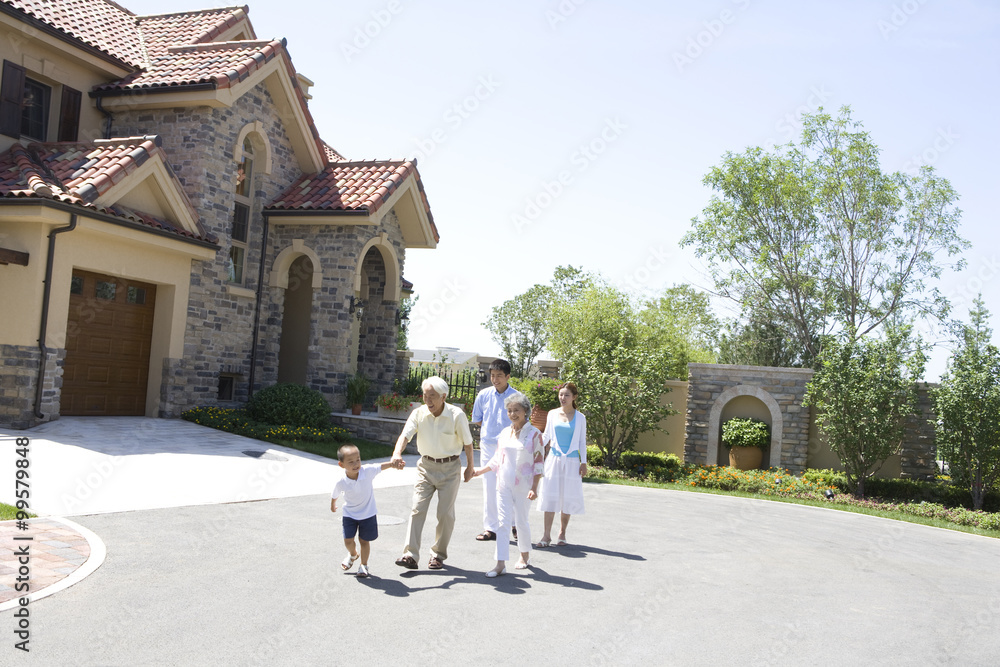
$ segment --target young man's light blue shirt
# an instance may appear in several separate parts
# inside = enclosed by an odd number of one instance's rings
[[[500,432],[511,423],[504,406],[504,402],[506,398],[519,392],[508,384],[507,389],[501,394],[492,386],[480,391],[475,400],[473,410],[472,423],[481,422],[480,441],[487,444],[496,444]]]

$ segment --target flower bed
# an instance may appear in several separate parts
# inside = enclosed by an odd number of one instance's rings
[[[939,502],[909,502],[919,490],[925,496],[940,498],[953,498],[959,490],[930,482],[921,483],[911,480],[871,480],[874,488],[889,492],[900,490],[904,498],[880,498],[871,493],[869,498],[859,500],[844,492],[846,483],[842,473],[829,470],[809,470],[800,478],[783,469],[741,471],[727,466],[706,466],[683,463],[674,455],[625,452],[621,459],[621,469],[603,468],[599,450],[591,445],[588,449],[588,479],[596,481],[632,481],[741,492],[768,496],[807,499],[944,520],[960,525],[990,530],[1000,530],[1000,513],[977,511],[958,506],[949,507]],[[826,491],[832,492],[832,498],[826,498]]]
[[[254,421],[246,416],[245,410],[213,407],[198,407],[186,411],[180,416],[184,419],[205,426],[248,437],[271,442],[288,441],[321,442],[325,441],[348,442],[349,432],[345,429],[331,425],[327,428],[299,427],[265,424]]]

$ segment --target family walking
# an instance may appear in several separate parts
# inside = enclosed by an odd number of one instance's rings
[[[422,382],[424,405],[411,412],[395,445],[390,462],[362,465],[356,448],[346,444],[337,455],[346,476],[334,487],[330,509],[335,512],[338,495],[345,495],[343,524],[348,556],[341,565],[346,571],[360,558],[359,577],[367,577],[370,542],[377,538],[377,521],[372,479],[387,467],[404,468],[402,453],[415,435],[420,457],[403,552],[395,564],[408,569],[418,569],[423,528],[434,493],[438,494],[435,535],[427,565],[428,569],[443,569],[455,525],[455,504],[460,486],[474,477],[483,477],[483,532],[475,536],[478,541],[495,541],[495,566],[486,572],[487,578],[505,575],[512,530],[519,554],[515,569],[529,568],[532,547],[529,511],[531,502],[539,498],[538,509],[544,513],[540,548],[565,545],[570,515],[584,513],[582,478],[586,473],[586,417],[576,409],[577,389],[571,382],[559,388],[560,407],[549,412],[544,434],[530,424],[531,402],[509,384],[511,364],[499,358],[490,365],[490,387],[479,392],[473,408],[473,422],[481,425],[481,467],[475,467],[469,421],[462,409],[447,403],[448,385],[441,377],[429,377]],[[550,537],[555,514],[560,513],[560,528],[555,542]],[[358,534],[360,549],[355,549],[354,536]],[[466,463],[463,470],[461,455],[464,451]]]

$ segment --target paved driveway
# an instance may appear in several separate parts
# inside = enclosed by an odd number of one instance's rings
[[[0,493],[0,500],[13,505],[14,437],[30,438],[31,508],[41,515],[74,516],[101,513],[278,498],[329,492],[340,470],[336,461],[178,420],[137,417],[65,417],[26,431],[0,431],[0,442],[11,444],[0,447],[0,472]],[[379,475],[380,485],[412,484],[413,469]]]
[[[571,521],[568,547],[533,552],[533,569],[490,580],[482,574],[492,563],[492,546],[471,539],[480,530],[481,481],[463,484],[457,502],[457,528],[445,570],[402,571],[392,563],[401,550],[411,494],[409,484],[378,489],[381,537],[373,546],[372,579],[360,580],[338,569],[344,554],[337,515],[329,513],[329,479],[312,481],[308,465],[289,466],[267,489],[290,487],[286,496],[258,502],[211,504],[77,516],[75,521],[101,537],[108,551],[104,564],[86,579],[30,605],[31,654],[14,651],[15,612],[0,611],[0,664],[77,665],[547,664],[808,665],[843,662],[870,665],[996,665],[1000,649],[1000,540],[818,508],[703,494],[585,484],[587,514]],[[229,488],[251,489],[243,459],[231,451],[180,455],[155,426],[120,438],[119,446],[151,446],[150,459],[184,456],[221,473],[228,463],[238,470]],[[125,479],[136,470],[152,481],[157,466],[128,462],[116,467],[99,488],[129,489],[139,484]],[[185,480],[213,481],[196,470],[164,465],[159,470],[173,480],[157,493],[169,500],[171,487],[185,494]],[[428,520],[420,562],[425,565],[435,522]],[[295,495],[311,483],[321,487],[314,495]],[[532,511],[536,539],[541,515]]]

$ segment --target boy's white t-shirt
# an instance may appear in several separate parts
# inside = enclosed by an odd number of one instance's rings
[[[357,520],[362,520],[373,516],[377,513],[372,481],[375,476],[381,472],[381,464],[362,464],[357,480],[352,480],[346,474],[335,484],[330,498],[338,498],[342,493],[344,497],[343,511],[345,516]]]

